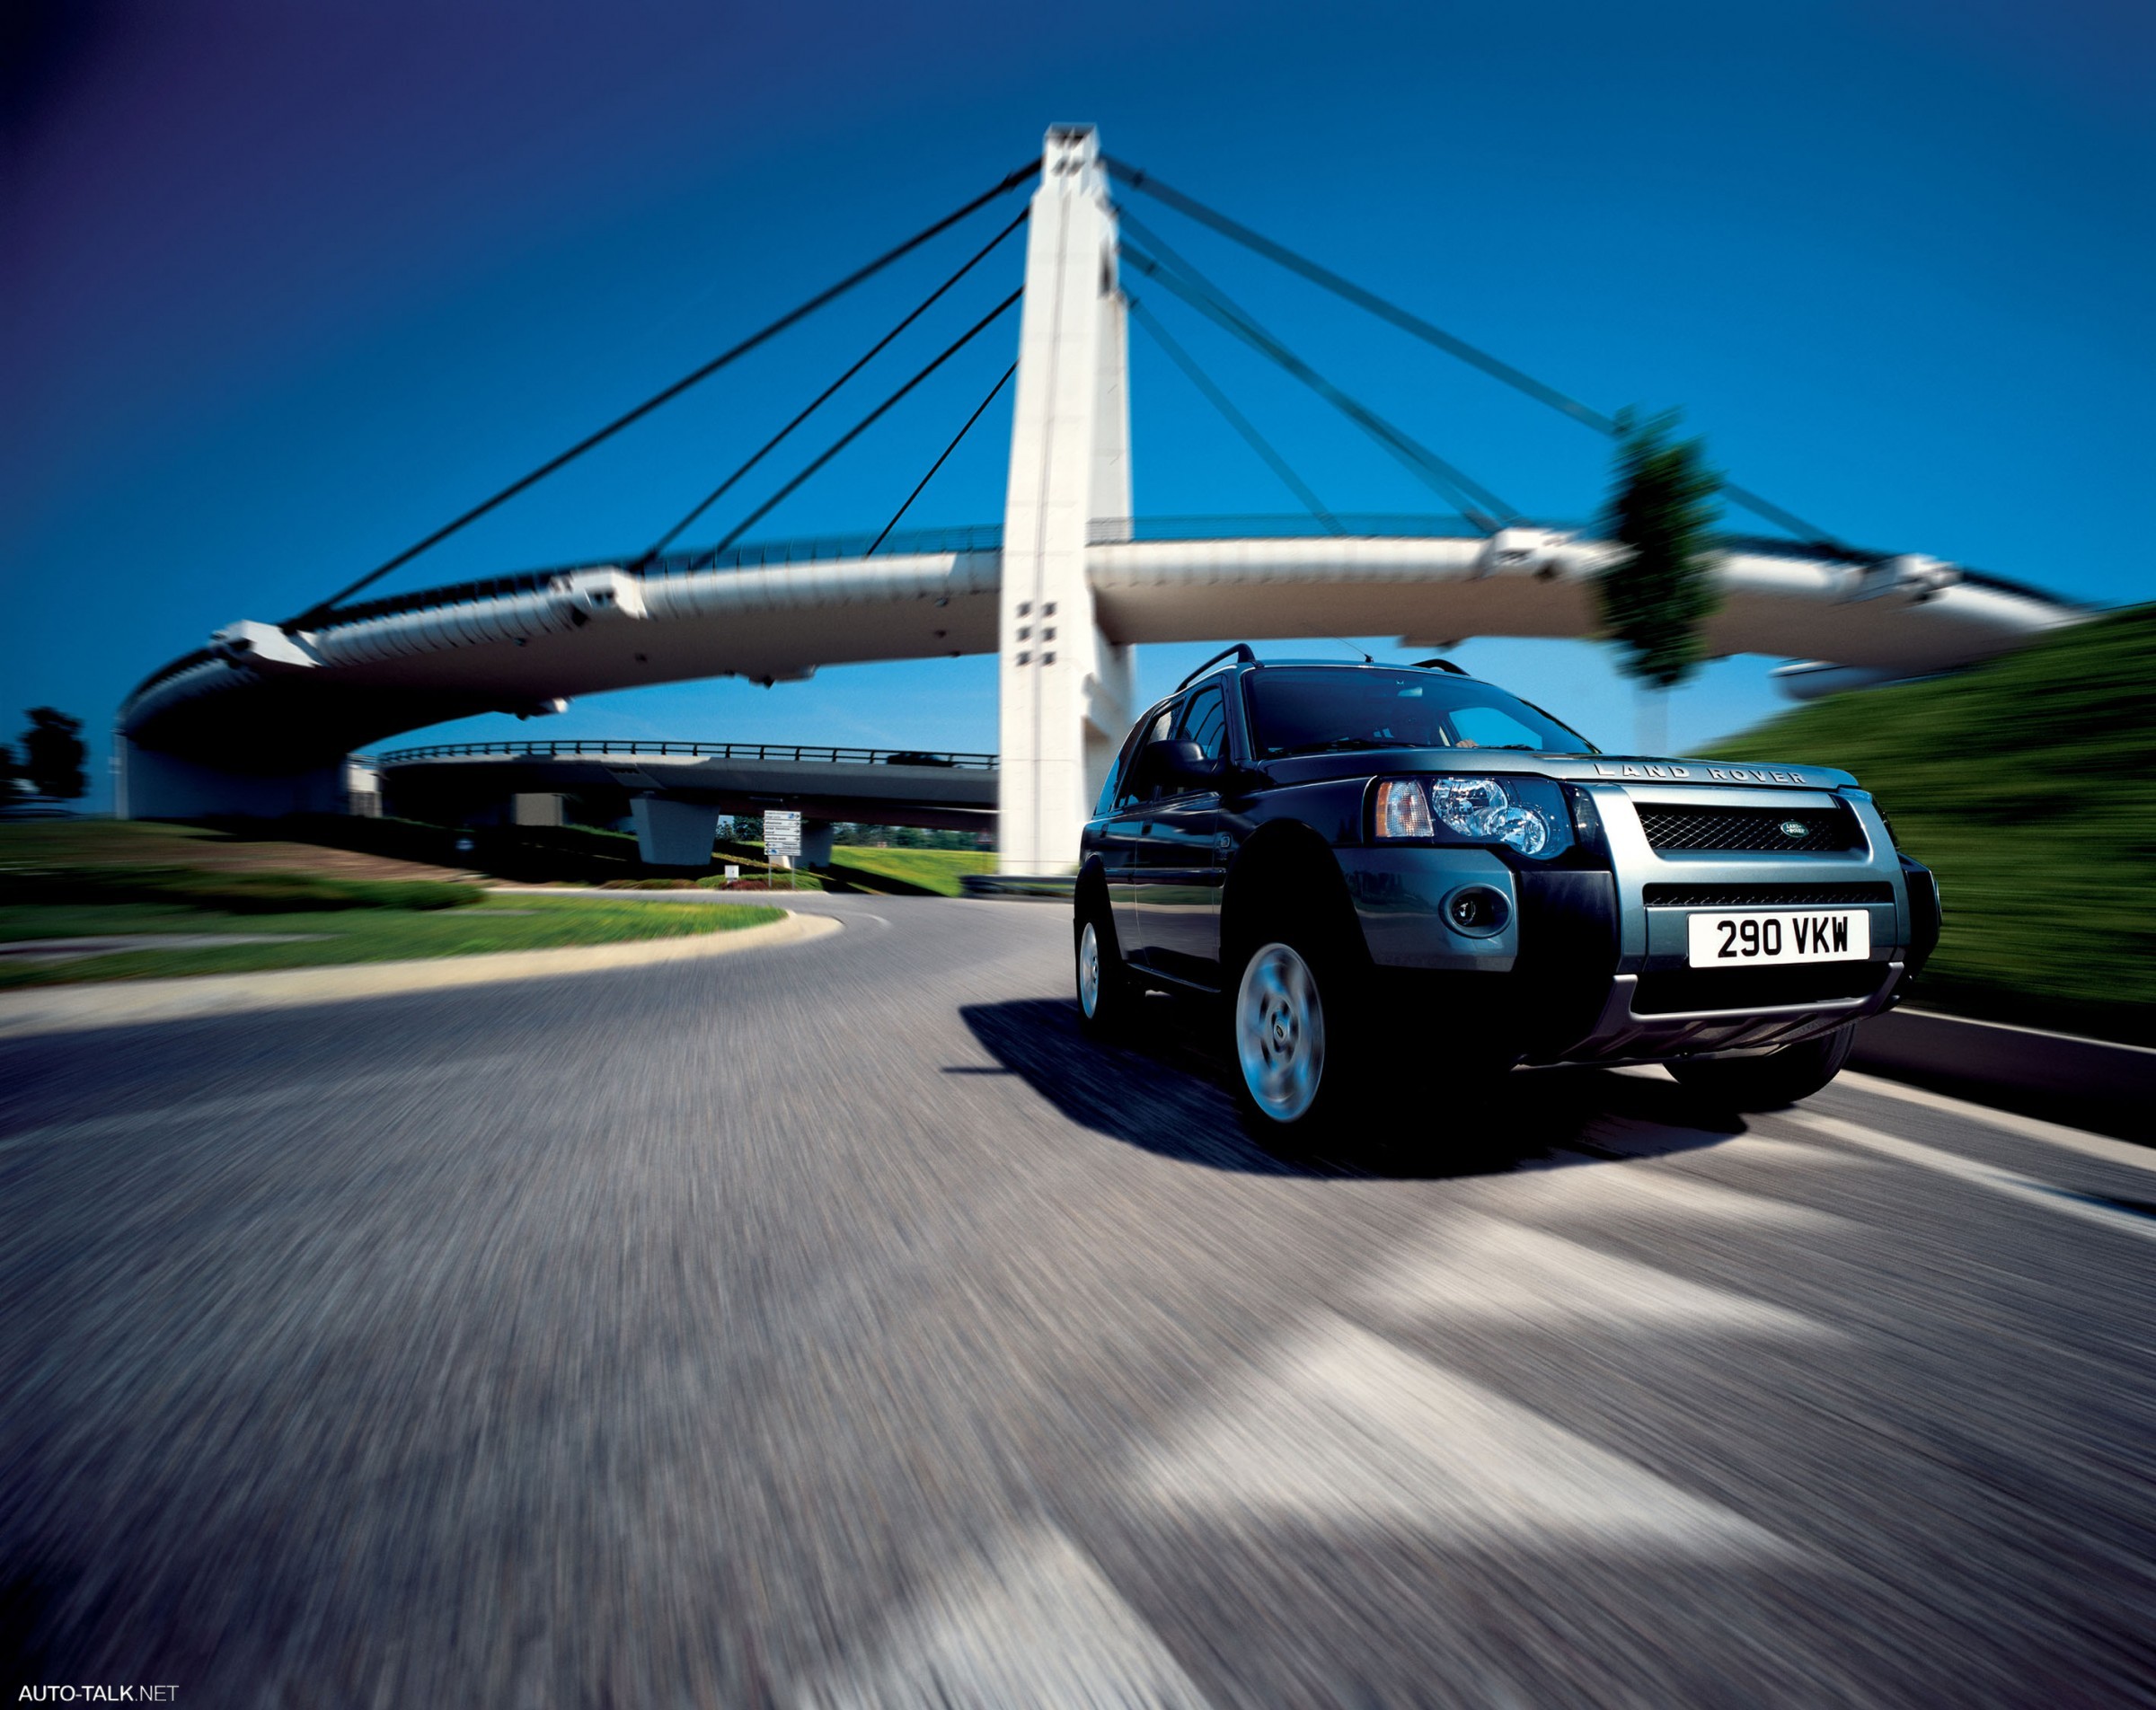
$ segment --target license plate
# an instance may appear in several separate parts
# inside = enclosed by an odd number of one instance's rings
[[[1689,965],[1696,968],[1722,968],[1864,959],[1869,956],[1869,914],[1863,910],[1842,911],[1749,912],[1729,914],[1693,912],[1688,916]]]

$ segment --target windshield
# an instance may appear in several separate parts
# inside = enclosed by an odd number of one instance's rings
[[[1430,670],[1313,666],[1266,668],[1245,675],[1258,760],[1317,753],[1402,747],[1472,748],[1592,754],[1598,751],[1582,736],[1523,701],[1489,684]]]

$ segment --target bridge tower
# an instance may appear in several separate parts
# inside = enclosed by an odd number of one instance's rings
[[[1094,129],[1058,125],[1046,134],[1040,183],[1031,201],[1002,553],[999,672],[1001,869],[1013,874],[1070,871],[1076,864],[1079,836],[1132,718],[1132,651],[1100,630],[1084,560],[1089,539],[1127,539],[1132,510],[1126,300],[1118,286],[1117,228]]]

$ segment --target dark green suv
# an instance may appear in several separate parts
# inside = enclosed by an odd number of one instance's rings
[[[1800,763],[1742,764],[1605,754],[1541,710],[1439,659],[1415,665],[1259,663],[1246,645],[1209,662],[1132,728],[1083,835],[1073,930],[1081,1011],[1090,1029],[1126,1023],[1144,987],[1224,999],[1244,1114],[1259,1130],[1322,1122],[1366,1090],[1377,1049],[1428,1074],[1422,1089],[1470,1091],[1514,1064],[1665,1062],[1680,1080],[1744,1108],[1771,1108],[1818,1090],[1846,1062],[1857,1020],[1895,1004],[1937,942],[1940,907],[1930,870],[1899,854],[1882,814],[1848,773]]]

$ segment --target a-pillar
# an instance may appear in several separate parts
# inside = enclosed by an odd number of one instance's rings
[[[826,868],[831,864],[834,844],[834,828],[832,823],[804,820],[801,828],[801,847],[799,860],[801,865],[815,868]]]
[[[1066,873],[1076,866],[1079,836],[1133,715],[1131,651],[1101,632],[1084,562],[1088,539],[1127,538],[1131,500],[1125,302],[1118,280],[1117,233],[1096,134],[1091,128],[1057,127],[1047,133],[1041,181],[1031,205],[1002,558],[1000,701],[999,866],[1005,873]]]
[[[638,841],[640,859],[649,865],[702,869],[711,867],[719,815],[716,807],[641,794],[631,800],[632,816]]]

